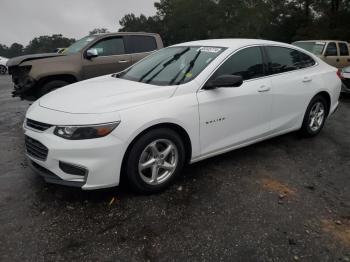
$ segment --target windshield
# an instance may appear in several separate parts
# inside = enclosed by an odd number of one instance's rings
[[[213,47],[193,46],[189,47],[183,46],[171,47],[163,49],[151,55],[129,69],[116,76],[124,79],[162,86],[169,85],[177,85],[188,82],[195,78],[200,73],[220,54],[227,48],[220,47]]]
[[[77,41],[67,48],[63,53],[66,54],[74,54],[79,52],[92,41],[96,38],[93,36],[87,36]]]
[[[323,51],[325,44],[325,42],[294,42],[293,45],[297,46],[306,50],[316,55],[321,55]]]

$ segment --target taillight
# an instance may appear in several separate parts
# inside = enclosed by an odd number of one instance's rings
[[[339,69],[338,68],[337,75],[340,79],[343,79],[342,72],[342,71],[343,70]]]

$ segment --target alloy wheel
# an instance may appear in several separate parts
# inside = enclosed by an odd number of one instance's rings
[[[313,132],[317,132],[320,128],[322,125],[325,118],[325,108],[322,102],[316,102],[313,106],[310,112],[309,122],[309,126],[310,128]]]
[[[138,167],[139,174],[142,180],[146,183],[150,185],[158,185],[163,183],[169,179],[174,173],[178,164],[179,159],[179,155],[178,150],[175,144],[171,141],[167,139],[158,139],[149,144],[142,152],[140,156]]]

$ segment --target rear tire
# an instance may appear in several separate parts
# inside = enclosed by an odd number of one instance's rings
[[[327,117],[328,109],[328,105],[326,100],[323,96],[319,95],[317,95],[311,100],[310,104],[309,104],[304,117],[302,126],[300,130],[300,134],[305,137],[312,137],[318,135],[321,131],[325,123]]]
[[[172,184],[183,168],[185,161],[185,148],[181,138],[174,130],[167,128],[158,128],[150,131],[138,138],[131,148],[127,156],[125,164],[125,174],[130,185],[136,192],[146,194],[156,193],[162,191]]]
[[[57,89],[70,84],[69,82],[62,80],[53,80],[46,83],[41,87],[39,91],[39,95],[40,97]]]

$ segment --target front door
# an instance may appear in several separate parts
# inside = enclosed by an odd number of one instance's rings
[[[221,75],[225,75],[229,74],[242,76],[244,80],[243,84],[239,87],[219,88],[211,90],[200,90],[197,95],[199,104],[200,122],[200,131],[201,151],[202,155],[207,155],[213,153],[256,140],[267,135],[269,131],[269,125],[271,106],[271,97],[269,93],[271,86],[269,78],[264,78],[264,68],[262,54],[260,47],[249,47],[235,53],[221,65],[211,78],[211,80]]]
[[[96,43],[88,49],[96,49],[98,56],[90,59],[83,59],[83,78],[86,79],[103,75],[119,72],[129,67],[132,63],[132,59],[131,55],[125,53],[125,49],[124,44],[123,37],[114,37],[110,38],[103,39]]]

